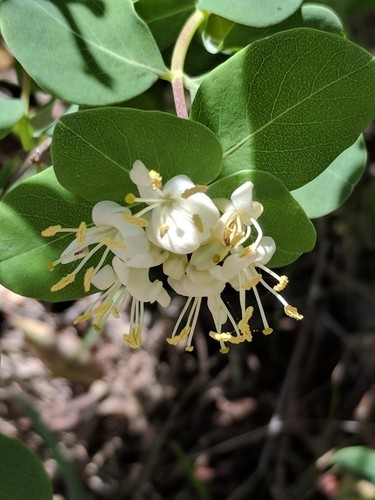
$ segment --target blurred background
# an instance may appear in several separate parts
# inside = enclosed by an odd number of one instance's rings
[[[27,299],[0,287],[1,355],[0,390],[0,433],[19,438],[42,459],[54,486],[54,500],[134,499],[167,500],[309,499],[362,500],[375,498],[375,485],[352,464],[345,467],[333,464],[332,457],[337,449],[357,445],[374,448],[375,442],[375,126],[370,126],[365,134],[369,158],[365,174],[343,209],[316,221],[318,247],[281,273],[289,275],[290,284],[284,295],[306,316],[298,323],[282,315],[282,309],[265,289],[261,298],[275,333],[263,337],[259,318],[254,318],[254,342],[233,346],[227,355],[221,355],[207,334],[211,328],[210,315],[203,310],[195,338],[195,352],[188,353],[165,342],[183,305],[183,300],[175,296],[169,309],[161,311],[155,305],[147,308],[142,350],[132,351],[121,340],[129,325],[126,310],[119,320],[110,320],[100,335],[87,324],[73,325],[73,320],[87,308],[92,297],[76,302],[53,304]],[[27,155],[16,133],[0,140],[1,188],[21,175],[31,174],[49,164],[48,139],[39,150]],[[332,5],[344,20],[352,39],[375,54],[375,8],[372,1],[331,0]],[[0,48],[0,90],[3,98],[20,96],[19,71],[3,44]],[[50,116],[59,116],[67,106],[36,89],[32,94],[33,106]],[[137,105],[153,107],[160,88],[158,83]],[[237,297],[229,288],[222,297],[236,315]]]

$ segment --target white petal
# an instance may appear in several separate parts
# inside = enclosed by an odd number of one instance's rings
[[[120,205],[112,201],[100,201],[94,205],[92,212],[92,220],[96,226],[108,225],[112,225],[110,222],[110,218],[115,214],[130,214],[130,210],[126,207]]]
[[[141,160],[136,160],[133,164],[132,168],[129,173],[130,178],[135,185],[140,186],[151,187],[151,182],[149,174],[149,170],[146,167]]]
[[[103,267],[92,277],[91,282],[94,286],[100,290],[105,290],[111,287],[117,280],[116,274],[111,266],[108,264]]]
[[[173,278],[178,280],[182,278],[185,272],[186,267],[188,262],[187,255],[181,255],[169,254],[168,258],[164,261],[163,266],[163,271],[165,275]]]
[[[170,179],[166,182],[163,188],[163,194],[170,195],[173,199],[180,195],[188,189],[195,187],[195,185],[190,179],[190,178],[185,175],[177,175]]]
[[[257,248],[257,251],[258,255],[256,261],[264,265],[268,263],[276,250],[276,246],[275,241],[270,237],[266,236],[261,238],[260,242]]]

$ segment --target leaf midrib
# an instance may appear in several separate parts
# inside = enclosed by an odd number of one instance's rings
[[[153,73],[161,77],[165,75],[166,68],[162,69],[149,66],[145,65],[134,60],[130,59],[110,50],[105,47],[98,44],[83,36],[61,21],[58,17],[54,16],[51,12],[44,8],[39,2],[35,2],[36,7],[37,7],[48,16],[76,37],[82,40],[90,46],[124,63]]]

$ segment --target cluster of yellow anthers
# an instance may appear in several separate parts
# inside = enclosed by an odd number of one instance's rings
[[[61,264],[79,263],[74,270],[52,286],[51,291],[57,292],[75,281],[77,274],[84,271],[83,288],[88,293],[92,285],[103,292],[84,314],[76,319],[76,323],[90,319],[99,330],[110,315],[118,317],[120,309],[127,300],[131,299],[130,332],[123,337],[132,348],[140,347],[145,303],[157,301],[163,307],[169,306],[170,298],[161,280],[150,281],[149,270],[161,265],[170,287],[177,293],[188,298],[168,341],[172,346],[183,341],[188,352],[193,349],[193,337],[203,298],[207,298],[207,305],[212,315],[215,331],[210,331],[210,336],[219,342],[221,353],[229,352],[228,344],[236,344],[253,339],[249,323],[254,308],[246,305],[246,292],[252,289],[263,323],[263,333],[268,336],[271,332],[256,286],[261,284],[283,304],[285,313],[296,320],[302,319],[302,315],[279,294],[289,282],[285,276],[279,276],[266,266],[275,251],[275,241],[270,237],[264,236],[257,220],[263,211],[262,205],[252,199],[252,183],[248,181],[236,189],[229,199],[211,199],[206,193],[208,187],[194,184],[186,175],[176,175],[163,185],[161,177],[156,171],[149,171],[141,161],[137,159],[130,172],[130,178],[137,187],[140,196],[128,193],[124,201],[135,209],[141,202],[145,207],[137,212],[111,201],[99,201],[93,208],[90,228],[83,222],[76,228],[64,228],[59,225],[48,227],[41,234],[49,238],[59,233],[71,233],[76,236],[56,261],[48,264],[50,270]],[[220,296],[227,283],[239,292],[241,319],[237,323]],[[265,272],[277,281],[273,289],[262,277]],[[224,325],[230,325],[229,331],[223,331]],[[251,234],[251,244],[244,247]]]

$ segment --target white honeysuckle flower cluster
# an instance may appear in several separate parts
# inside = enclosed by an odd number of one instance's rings
[[[89,293],[92,285],[103,292],[85,313],[76,319],[75,323],[91,319],[94,326],[100,330],[109,316],[118,317],[120,309],[130,300],[130,329],[123,339],[133,348],[140,348],[142,341],[142,329],[145,303],[157,302],[163,307],[167,307],[171,299],[165,281],[177,294],[188,297],[167,343],[174,345],[184,341],[186,351],[193,351],[193,338],[203,298],[205,298],[216,329],[208,334],[220,343],[220,352],[228,353],[229,345],[252,340],[250,321],[254,308],[247,305],[247,291],[252,290],[263,324],[263,332],[266,336],[272,332],[267,320],[257,288],[260,283],[281,302],[287,315],[298,320],[304,317],[279,294],[288,283],[286,276],[279,276],[266,266],[277,248],[272,237],[264,236],[258,221],[264,207],[252,198],[253,183],[247,181],[235,190],[229,199],[212,199],[206,194],[207,186],[196,185],[185,175],[178,175],[168,180],[163,187],[161,176],[137,159],[130,172],[130,178],[137,188],[140,196],[130,193],[125,196],[125,201],[133,210],[112,201],[100,201],[93,206],[90,228],[84,221],[76,228],[64,228],[59,225],[49,227],[42,232],[43,237],[52,237],[58,233],[71,233],[76,236],[56,261],[47,264],[51,271],[58,265],[77,263],[76,268],[52,286],[50,291],[57,292],[74,282],[78,273],[84,270],[83,289]],[[241,319],[237,322],[220,296],[228,283],[239,292]],[[150,269],[161,265],[166,280],[150,280]],[[263,278],[264,273],[269,275],[277,282],[273,288]],[[224,331],[226,324],[230,329]]]

